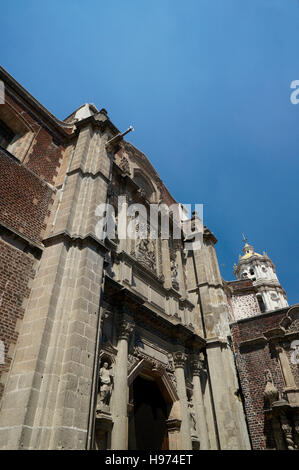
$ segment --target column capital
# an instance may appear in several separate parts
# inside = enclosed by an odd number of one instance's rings
[[[187,359],[187,354],[182,351],[177,351],[173,353],[173,357],[175,368],[183,368]]]
[[[190,358],[190,360],[192,371],[193,376],[200,376],[201,372],[205,372],[206,371],[205,366],[205,361],[203,353],[193,353]]]
[[[118,339],[125,339],[128,341],[131,334],[134,328],[134,322],[130,319],[125,317],[121,317],[123,318],[120,318],[117,328],[118,332]]]
[[[199,358],[197,357],[193,357],[191,358],[191,362],[192,372],[193,376],[200,376],[201,372],[203,368],[202,364]]]

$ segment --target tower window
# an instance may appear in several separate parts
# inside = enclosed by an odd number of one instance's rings
[[[6,149],[12,141],[15,135],[13,131],[1,120],[0,121],[0,145],[1,147]]]
[[[265,305],[263,299],[261,295],[257,295],[257,298],[260,309],[263,314],[265,311]]]

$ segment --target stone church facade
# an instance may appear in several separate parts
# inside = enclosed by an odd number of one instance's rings
[[[294,340],[299,339],[298,307],[288,307],[283,289],[273,276],[269,284],[242,277],[227,283],[221,277],[215,250],[216,236],[204,225],[200,249],[186,250],[184,229],[179,238],[162,237],[160,223],[156,228],[159,236],[154,239],[134,239],[121,237],[118,200],[122,198],[124,207],[140,203],[149,214],[152,203],[172,206],[176,202],[145,155],[126,140],[109,118],[106,110],[87,104],[75,111],[64,121],[59,121],[14,80],[4,69],[0,69],[0,79],[5,85],[5,101],[0,107],[0,338],[3,348],[0,369],[0,449],[128,449],[183,450],[274,448],[298,448],[298,365],[294,364]],[[108,203],[114,208],[115,238],[100,239],[97,230],[99,222],[98,205]],[[261,291],[268,294],[263,298],[286,303],[267,304],[267,310],[261,300]],[[170,236],[177,228],[173,216],[170,220]],[[196,229],[198,217],[194,212],[190,226]],[[271,267],[269,260],[264,258],[264,265]],[[147,234],[153,228],[146,223]]]

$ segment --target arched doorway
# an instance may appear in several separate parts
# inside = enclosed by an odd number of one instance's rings
[[[142,359],[134,368],[130,373],[128,378],[129,392],[129,405],[128,450],[171,450],[180,449],[181,445],[180,432],[181,419],[180,410],[180,405],[175,387],[164,369],[153,367],[153,362]]]
[[[166,450],[169,448],[168,443],[168,432],[166,423],[169,412],[168,407],[158,386],[155,380],[151,377],[140,374],[134,381],[130,388],[130,401],[133,405],[130,416],[129,423],[129,450]]]

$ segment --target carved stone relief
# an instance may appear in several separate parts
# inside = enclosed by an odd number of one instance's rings
[[[122,156],[118,164],[118,165],[121,169],[124,174],[126,174],[130,175],[130,168],[128,160],[123,154]]]
[[[141,264],[147,267],[153,271],[155,271],[156,261],[155,245],[154,240],[152,240],[145,238],[147,239],[138,239],[137,242],[137,259],[140,263]]]

